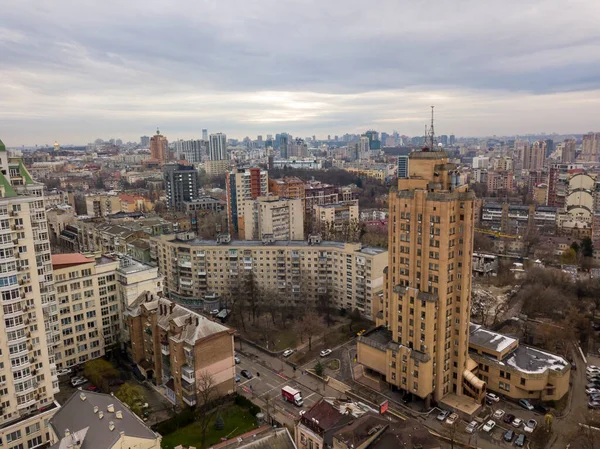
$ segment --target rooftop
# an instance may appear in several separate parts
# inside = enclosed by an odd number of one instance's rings
[[[519,346],[516,350],[503,360],[503,363],[524,372],[534,374],[541,374],[548,370],[562,371],[570,367],[570,365],[567,360],[557,355],[527,346]]]
[[[470,344],[474,345],[497,352],[502,352],[519,341],[517,339],[485,329],[478,325],[471,324],[470,329]]]
[[[96,261],[92,258],[89,258],[80,253],[66,253],[64,254],[55,254],[51,256],[51,262],[54,269],[60,269],[78,265],[90,263],[94,263]]]
[[[66,448],[74,437],[79,439],[81,449],[105,449],[112,448],[119,439],[122,431],[126,437],[155,440],[159,437],[153,432],[126,406],[114,396],[105,394],[88,391],[84,392],[76,391],[53,417],[50,422],[57,436],[63,439],[52,447],[58,449]],[[111,422],[114,426],[111,431]],[[68,431],[70,435],[65,435]]]

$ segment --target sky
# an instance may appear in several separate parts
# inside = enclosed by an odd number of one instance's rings
[[[142,135],[153,135],[157,127],[170,140],[201,137],[202,128],[237,138],[286,132],[302,137],[364,132],[368,129],[421,136],[433,104],[436,108],[436,133],[463,136],[513,135],[539,132],[578,133],[600,130],[600,2],[587,0],[257,0],[51,0],[4,0],[0,22],[0,138],[9,146],[53,144],[84,144],[103,137],[135,141]]]

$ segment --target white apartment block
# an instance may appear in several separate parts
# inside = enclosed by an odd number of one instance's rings
[[[246,240],[262,240],[265,236],[269,236],[276,240],[304,240],[304,208],[302,199],[299,198],[295,199],[279,198],[278,196],[266,196],[260,197],[255,200],[246,200],[244,203],[244,211],[243,216],[245,223],[244,228],[244,235],[239,235]]]
[[[228,235],[222,236],[216,241],[208,241],[194,238],[193,232],[152,237],[153,255],[158,263],[160,272],[165,278],[164,291],[169,298],[187,307],[202,308],[205,296],[226,295],[234,284],[252,270],[256,281],[261,288],[279,293],[283,305],[303,307],[315,305],[319,295],[329,294],[331,299],[330,305],[338,309],[352,310],[356,308],[365,316],[372,317],[372,303],[383,288],[383,271],[387,264],[387,251],[380,248],[364,247],[360,244],[324,241],[313,235],[306,241],[231,241]]]

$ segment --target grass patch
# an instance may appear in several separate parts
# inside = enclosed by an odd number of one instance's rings
[[[333,359],[335,360],[332,360],[327,363],[326,362],[326,367],[331,370],[336,371],[340,369],[340,361],[337,359]]]
[[[225,424],[224,430],[216,430],[214,427],[214,420],[209,425],[206,438],[206,446],[209,447],[220,442],[222,438],[226,437],[229,439],[249,431],[256,427],[256,418],[246,409],[236,405],[232,405],[221,411],[221,415]],[[193,446],[201,448],[201,430],[198,423],[194,422],[171,433],[163,436],[161,447],[163,449],[171,449],[180,444],[186,447]]]
[[[275,345],[274,346],[273,351],[281,351],[290,348],[295,348],[298,342],[297,339],[297,333],[292,330],[287,329],[280,331],[276,331],[273,336],[274,336]]]

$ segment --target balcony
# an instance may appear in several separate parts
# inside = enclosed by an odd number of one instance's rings
[[[181,368],[181,378],[191,384],[196,382],[195,381],[195,374],[193,368],[187,365],[183,365]]]
[[[180,267],[187,268],[191,268],[192,266],[191,261],[187,260],[180,259],[178,262],[178,266]]]
[[[182,398],[184,402],[190,406],[192,406],[196,405],[197,401],[196,400],[196,396],[192,394],[186,394],[185,391],[182,395]]]
[[[170,353],[170,347],[168,342],[162,342],[161,345],[161,353],[166,356],[168,356]]]
[[[17,405],[17,409],[20,410],[28,408],[36,404],[37,400],[34,398],[28,401]]]

